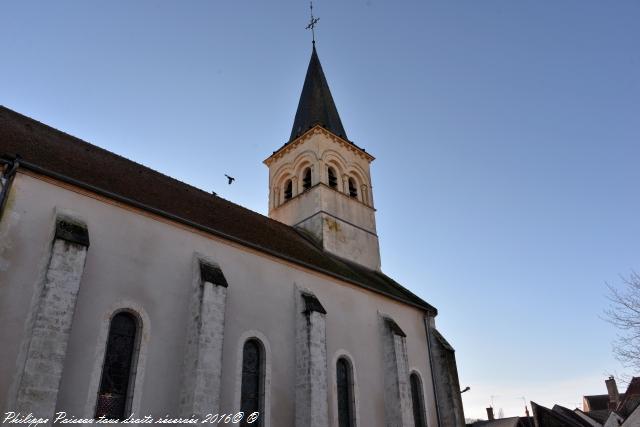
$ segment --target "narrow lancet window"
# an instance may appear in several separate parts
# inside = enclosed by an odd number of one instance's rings
[[[287,180],[285,184],[284,196],[285,200],[288,200],[292,198],[293,192],[292,180]]]
[[[350,197],[355,198],[359,197],[358,196],[358,193],[357,186],[354,179],[350,177],[348,181],[349,191],[349,193]]]
[[[137,329],[137,319],[129,312],[118,312],[111,320],[102,374],[95,412],[96,419],[102,416],[111,419],[124,420],[129,414],[128,402],[132,389],[131,379],[134,363]]]
[[[337,179],[335,171],[332,167],[328,167],[328,183],[331,188],[337,188]]]
[[[242,372],[241,395],[241,410],[245,415],[240,425],[243,426],[255,426],[260,427],[263,425],[262,420],[264,413],[263,409],[264,407],[264,353],[262,345],[257,339],[249,339],[244,345],[243,349]],[[250,424],[247,423],[247,417],[257,411],[260,415],[256,421]]]
[[[337,360],[336,369],[338,412],[338,423],[339,427],[354,427],[354,410],[353,387],[353,376],[350,363],[343,357]]]
[[[311,188],[311,168],[306,168],[303,175],[303,189],[305,190],[309,190],[307,189]]]
[[[422,384],[420,379],[416,373],[412,373],[410,376],[410,380],[412,400],[413,412],[414,423],[416,427],[426,427],[425,421],[424,408],[424,401],[422,391]]]

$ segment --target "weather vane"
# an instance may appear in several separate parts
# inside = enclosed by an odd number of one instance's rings
[[[307,29],[311,29],[312,33],[312,43],[315,44],[315,33],[314,29],[320,18],[315,18],[313,14],[313,5],[311,0],[310,3],[310,21],[306,28]]]

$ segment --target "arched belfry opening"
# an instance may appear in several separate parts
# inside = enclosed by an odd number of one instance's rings
[[[329,166],[327,169],[328,183],[329,187],[334,189],[337,188],[337,178],[335,170],[333,167]]]
[[[308,167],[304,170],[303,175],[303,190],[305,190],[305,191],[310,189],[312,185],[312,174],[311,169],[312,168]]]
[[[380,259],[374,209],[371,194],[370,164],[375,158],[348,138],[323,70],[314,44],[288,142],[275,151],[264,163],[269,167],[269,187],[272,192],[282,191],[281,196],[272,193],[269,199],[276,202],[270,204],[269,216],[288,225],[304,229],[313,234],[324,250],[372,269],[380,270]]]

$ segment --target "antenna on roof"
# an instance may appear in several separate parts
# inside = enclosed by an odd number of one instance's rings
[[[310,2],[310,21],[306,28],[307,29],[311,29],[312,33],[312,42],[315,46],[315,33],[314,29],[320,18],[315,18],[313,14],[313,7],[312,0]]]

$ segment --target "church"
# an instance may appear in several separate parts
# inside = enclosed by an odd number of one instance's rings
[[[267,217],[165,175],[13,111],[0,106],[0,405],[3,411],[43,418],[51,426],[57,412],[90,420],[136,417],[191,417],[212,425],[226,417],[226,422],[264,427],[464,426],[464,418],[454,350],[436,327],[437,309],[382,272],[370,165],[375,157],[349,140],[335,105],[314,44],[290,136],[263,162],[269,170],[269,213]]]

